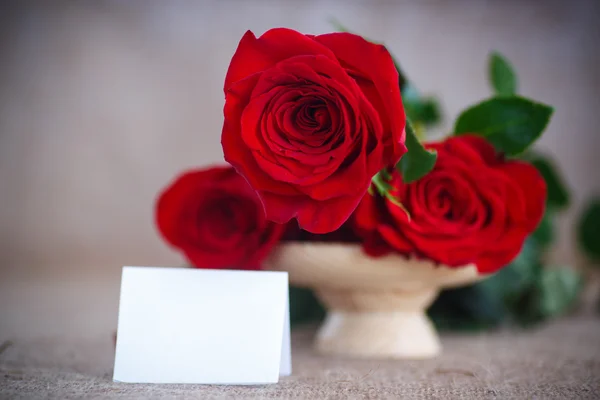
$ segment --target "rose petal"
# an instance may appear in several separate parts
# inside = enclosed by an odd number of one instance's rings
[[[161,194],[156,204],[156,218],[159,229],[169,243],[183,252],[193,265],[203,268],[237,268],[256,269],[283,234],[283,227],[267,221],[257,195],[244,179],[231,166],[186,172],[171,183]]]
[[[318,234],[325,234],[337,230],[345,222],[346,222],[361,200],[362,196],[360,194],[354,197],[350,196],[344,196],[322,201],[307,201],[298,212],[297,217],[299,226],[307,231]]]
[[[402,254],[408,254],[416,247],[410,242],[407,239],[402,233],[393,227],[389,225],[385,224],[378,225],[377,231],[383,240],[391,246],[396,251]]]
[[[313,40],[305,35],[290,29],[282,28],[275,28],[266,32],[257,39],[251,31],[247,31],[241,40],[236,51],[233,56],[225,80],[224,91],[227,92],[233,83],[273,66],[278,62],[297,55],[323,55],[336,61],[336,59],[332,52],[326,47]]]
[[[264,209],[267,219],[280,224],[284,224],[297,215],[299,209],[305,206],[305,203],[309,200],[304,196],[284,196],[266,191],[258,191],[257,193],[264,207]]]
[[[267,188],[272,192],[288,195],[293,195],[298,193],[296,189],[286,183],[275,181],[267,175],[257,164],[252,154],[245,145],[241,137],[240,126],[241,115],[248,102],[251,89],[256,83],[259,77],[258,75],[254,75],[249,78],[236,82],[227,93],[227,100],[225,104],[224,111],[225,119],[221,139],[225,160],[231,164],[241,175],[245,177],[255,190],[259,190]]]
[[[188,199],[192,198],[198,193],[202,192],[207,185],[206,183],[218,180],[228,175],[231,168],[227,167],[213,167],[202,171],[194,170],[185,171],[174,180],[159,194],[155,209],[156,224],[161,234],[166,241],[172,245],[176,246],[184,242],[177,224],[180,217],[181,213],[185,211],[185,204]]]
[[[333,33],[316,36],[315,40],[323,44],[333,51],[339,60],[368,77],[376,87],[378,92],[382,94],[381,98],[388,116],[392,134],[386,144],[386,151],[387,163],[394,165],[407,150],[404,143],[405,135],[404,130],[406,119],[401,99],[400,90],[398,83],[398,74],[390,54],[384,46],[371,43],[357,35],[346,33]]]
[[[486,164],[493,166],[501,162],[502,158],[495,150],[492,144],[482,137],[477,135],[461,135],[460,144],[468,145],[477,152],[478,155],[484,160]]]
[[[511,177],[522,191],[525,211],[523,216],[525,220],[524,229],[532,231],[537,227],[542,218],[544,213],[547,194],[547,189],[545,181],[537,169],[532,165],[522,162],[516,161],[512,161],[501,165],[500,170],[508,176]]]

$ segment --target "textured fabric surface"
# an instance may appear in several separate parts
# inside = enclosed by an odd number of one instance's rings
[[[314,329],[303,328],[293,333],[293,375],[282,379],[278,384],[265,386],[216,386],[125,384],[112,382],[113,345],[110,333],[98,339],[74,340],[52,338],[5,342],[0,357],[0,399],[25,399],[46,398],[57,399],[92,398],[125,399],[177,398],[225,398],[248,399],[288,398],[301,399],[374,399],[378,398],[445,399],[546,399],[600,399],[600,319],[578,317],[559,320],[534,331],[504,332],[476,335],[443,335],[444,353],[436,359],[424,361],[365,361],[315,355],[310,346]]]

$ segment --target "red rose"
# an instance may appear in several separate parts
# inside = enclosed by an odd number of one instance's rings
[[[282,241],[292,241],[315,242],[355,243],[360,243],[361,239],[355,232],[350,219],[336,230],[332,232],[324,234],[317,234],[306,231],[299,228],[295,220],[289,222],[286,226],[286,231],[282,238]]]
[[[327,233],[335,230],[346,221],[368,189],[372,176],[384,167],[395,164],[406,151],[404,136],[405,117],[398,84],[398,74],[390,55],[384,46],[370,43],[358,36],[347,33],[336,33],[317,36],[304,35],[292,30],[280,28],[268,31],[258,39],[249,30],[242,38],[229,66],[224,87],[226,97],[222,141],[225,157],[258,193],[269,219],[282,224],[296,217],[301,228],[314,233]]]
[[[425,146],[438,151],[438,160],[433,170],[423,178],[410,184],[403,184],[399,173],[393,171],[391,182],[395,194],[407,211],[387,199],[367,195],[357,210],[354,221],[358,232],[364,239],[364,249],[368,254],[379,255],[392,251],[428,258],[450,266],[460,266],[474,262],[481,273],[491,273],[508,264],[519,252],[526,237],[535,230],[544,213],[546,194],[545,182],[534,166],[520,161],[507,160],[481,137],[469,135],[448,138],[443,142]]]
[[[237,174],[233,168],[226,166],[186,172],[180,176],[161,193],[156,205],[156,219],[159,231],[167,242],[181,250],[193,265],[200,268],[234,268],[257,269],[284,232],[285,227],[266,220],[262,206],[254,191],[241,176]]]

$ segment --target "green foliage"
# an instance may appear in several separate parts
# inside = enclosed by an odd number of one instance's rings
[[[380,171],[374,176],[373,175],[372,182],[373,186],[379,195],[382,197],[394,198],[390,191],[394,190],[389,182],[389,176],[386,170],[384,169]]]
[[[375,190],[379,196],[384,197],[391,202],[402,209],[410,218],[410,214],[401,202],[395,195],[393,192],[393,188],[389,181],[391,179],[391,175],[389,173],[386,169],[381,169],[372,179],[372,183]],[[369,196],[373,194],[370,189]]]
[[[516,155],[521,153],[537,140],[548,124],[553,111],[552,107],[521,97],[511,96],[507,97],[494,97],[473,106],[464,111],[457,119],[454,130],[456,135],[471,133],[480,135],[484,137],[495,146],[497,150],[509,155]]]
[[[480,285],[472,285],[467,287],[444,290],[429,309],[428,314],[438,329],[443,330],[466,331],[477,331],[491,328],[500,325],[506,316],[506,310],[501,297],[491,295],[486,288]]]
[[[415,102],[408,100],[403,100],[406,114],[408,118],[416,123],[422,124],[426,126],[432,126],[438,123],[441,119],[441,114],[439,105],[436,99],[428,97]]]
[[[408,151],[400,160],[396,167],[397,169],[402,175],[403,182],[408,183],[418,180],[432,170],[435,165],[437,154],[435,151],[431,151],[424,148],[419,141],[412,127],[411,123],[407,119],[406,128],[406,139],[405,143]]]
[[[539,297],[539,310],[542,318],[547,318],[564,313],[574,303],[581,288],[582,278],[577,272],[572,269],[567,267],[557,268],[550,267],[542,270],[541,277],[537,282]]]
[[[524,155],[524,159],[534,165],[542,175],[547,185],[547,206],[554,210],[562,210],[567,208],[570,203],[570,196],[569,191],[563,179],[552,160],[548,157],[538,153],[531,152],[528,154]]]
[[[488,74],[490,82],[495,93],[502,96],[509,95],[513,95],[517,93],[517,78],[513,68],[509,61],[503,56],[496,52],[492,52],[489,58],[488,65]]]
[[[289,292],[290,302],[290,321],[292,325],[318,320],[324,317],[325,311],[316,298],[310,289],[301,288],[290,286]]]
[[[553,214],[552,210],[547,209],[543,216],[541,221],[536,230],[532,234],[531,238],[541,249],[545,249],[551,245],[554,241],[555,237]]]
[[[517,79],[515,71],[509,61],[503,56],[497,52],[492,52],[489,58],[488,65],[488,78],[496,95],[473,106],[463,111],[456,121],[454,131],[456,135],[471,133],[483,136],[500,151],[510,156],[518,155],[522,153],[537,140],[545,129],[553,112],[553,108],[549,106],[517,95]],[[538,158],[539,167],[543,169],[542,174],[547,173],[551,183],[557,183],[551,188],[559,191],[564,188],[557,174],[551,175],[554,171],[551,164],[543,158]],[[568,199],[557,197],[557,202],[568,204]],[[553,192],[553,196],[563,196],[566,192]]]
[[[512,309],[512,319],[517,323],[523,326],[529,326],[560,315],[568,311],[575,301],[581,289],[581,276],[575,271],[568,267],[556,268],[546,266],[540,269],[535,280],[529,288],[518,293],[507,303]]]
[[[408,80],[402,89],[402,99],[407,118],[414,124],[423,125],[429,127],[441,122],[441,111],[438,101],[432,97],[422,97],[417,90]],[[400,74],[399,66],[397,65]]]
[[[593,198],[585,208],[580,218],[578,225],[578,237],[581,248],[590,259],[597,262],[600,261],[600,198]]]
[[[529,239],[525,244],[519,256],[509,265],[490,277],[476,284],[461,288],[444,290],[431,307],[430,314],[434,322],[439,329],[459,330],[477,330],[494,328],[500,325],[508,319],[516,319],[512,313],[521,311],[512,307],[515,300],[530,289],[535,281],[539,266],[537,262],[538,251],[534,243]]]
[[[514,261],[494,275],[477,284],[462,288],[445,290],[434,303],[429,312],[438,329],[465,330],[477,330],[495,328],[506,322],[524,326],[529,326],[560,315],[569,310],[581,289],[581,275],[569,267],[553,268],[542,265],[540,257],[542,253],[532,240],[527,240],[522,252]]]
[[[540,259],[540,250],[535,241],[530,238],[525,242],[519,255],[506,267],[502,269],[492,276],[478,284],[493,296],[501,299],[505,301],[515,297],[520,293],[531,287],[535,282],[539,274],[541,268]]]

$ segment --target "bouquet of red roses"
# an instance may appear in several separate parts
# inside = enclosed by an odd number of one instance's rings
[[[452,133],[443,140],[426,141],[425,129],[439,120],[440,111],[434,98],[420,96],[385,47],[346,31],[321,35],[306,35],[279,27],[256,37],[250,30],[242,37],[225,77],[224,121],[221,139],[226,165],[188,171],[175,179],[159,196],[156,209],[157,226],[166,241],[183,252],[193,266],[201,268],[232,268],[259,269],[283,261],[273,254],[289,243],[324,244],[344,252],[342,259],[362,269],[364,259],[400,269],[404,258],[413,269],[465,270],[472,267],[477,276],[490,275],[528,255],[531,246],[526,243],[555,208],[552,202],[563,190],[548,164],[536,159],[528,149],[544,132],[553,111],[551,107],[518,95],[516,76],[508,60],[494,52],[490,58],[489,73],[494,95],[464,110],[457,118]],[[324,286],[342,286],[334,275],[328,275]],[[286,261],[303,268],[303,257],[293,260]],[[369,279],[368,266],[357,275]],[[577,278],[570,279],[569,287],[577,287]],[[379,272],[379,278],[398,279]],[[434,298],[427,294],[424,306]],[[305,285],[305,278],[295,280]]]
[[[490,273],[509,263],[519,252],[526,237],[535,230],[543,214],[546,195],[545,181],[533,165],[514,158],[532,144],[546,127],[553,109],[516,95],[500,64],[495,77],[498,94],[464,111],[457,120],[453,135],[440,142],[421,144],[414,129],[427,123],[427,100],[418,99],[385,47],[346,32],[312,36],[281,28],[268,31],[257,39],[251,31],[244,35],[232,59],[225,81],[225,102],[222,141],[225,158],[232,166],[187,172],[166,189],[157,203],[157,224],[167,242],[181,249],[194,266],[216,268],[257,268],[280,239],[327,240],[360,241],[366,253],[374,257],[393,252],[427,258],[449,266],[475,263],[481,272]],[[408,101],[403,105],[402,93],[409,92]]]

